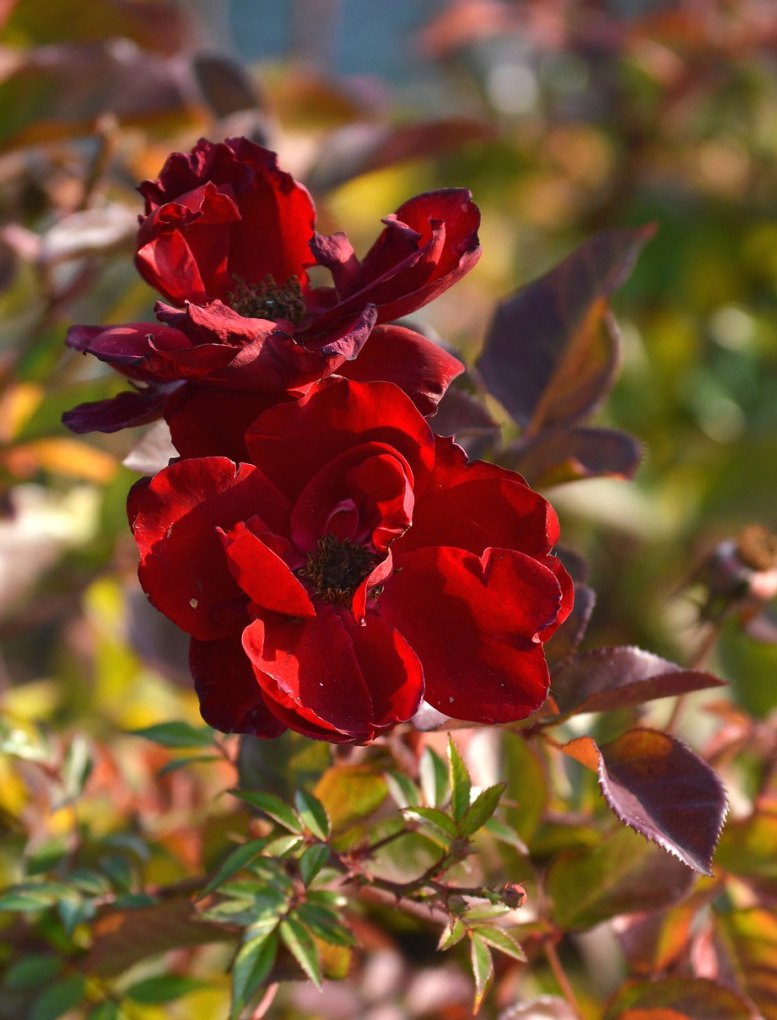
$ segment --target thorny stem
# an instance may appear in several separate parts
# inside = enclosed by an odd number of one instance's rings
[[[582,1014],[572,987],[560,961],[556,948],[555,936],[547,936],[543,941],[543,949],[561,991],[574,1016],[578,1020],[582,1020]]]

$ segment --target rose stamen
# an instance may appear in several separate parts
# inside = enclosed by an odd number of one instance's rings
[[[298,575],[309,580],[315,594],[326,602],[349,603],[359,586],[381,560],[381,556],[362,546],[346,540],[342,540],[332,535],[326,535],[318,541],[316,552],[309,555],[305,566],[298,570]]]
[[[300,283],[296,276],[290,277],[285,284],[278,284],[272,275],[267,274],[261,283],[251,284],[235,274],[235,289],[227,294],[227,304],[241,316],[271,320],[288,320],[298,325],[306,311]]]

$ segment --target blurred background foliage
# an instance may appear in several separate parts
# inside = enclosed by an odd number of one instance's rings
[[[165,754],[122,734],[173,717],[199,722],[182,650],[139,595],[123,503],[135,473],[122,464],[138,435],[71,437],[58,423],[63,409],[122,389],[114,375],[62,346],[66,325],[150,319],[155,298],[131,265],[140,179],[156,176],[169,151],[187,149],[199,138],[246,134],[279,151],[281,163],[311,188],[320,211],[320,230],[345,229],[360,252],[374,239],[379,219],[413,194],[436,187],[467,186],[483,211],[483,258],[475,271],[416,318],[472,364],[498,299],[551,267],[598,229],[655,223],[659,228],[615,302],[624,347],[619,381],[596,421],[630,431],[645,447],[644,462],[634,482],[600,478],[554,488],[549,494],[561,516],[564,543],[586,556],[598,602],[586,645],[635,643],[685,664],[699,642],[695,592],[684,588],[716,544],[754,521],[774,529],[777,475],[777,18],[770,0],[423,0],[375,5],[343,0],[234,0],[230,3],[159,0],[4,0],[0,5],[0,268],[0,699],[7,739],[32,748],[26,762],[0,760],[0,881],[14,882],[20,854],[75,839],[84,825],[105,845],[129,819],[152,856],[142,862],[146,882],[181,881],[208,862],[208,848],[236,818],[214,798],[225,777],[199,766],[154,780]],[[745,635],[735,620],[726,625],[711,666],[732,683],[733,700],[761,719],[777,707],[777,646]],[[36,753],[59,766],[82,753],[85,740],[91,763],[88,815],[72,811],[73,790],[56,790],[35,772]],[[215,1015],[225,992],[192,987],[177,1005],[134,1003],[132,1017]],[[465,1016],[427,991],[410,986],[405,1016]],[[353,1009],[377,1009],[399,980],[388,957],[374,976],[374,999]],[[0,993],[0,1016],[18,1015],[14,990]],[[304,990],[297,993],[298,1009],[320,1009]],[[700,714],[686,712],[685,729],[707,725]]]

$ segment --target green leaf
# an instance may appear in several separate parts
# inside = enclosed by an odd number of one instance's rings
[[[312,794],[303,790],[298,790],[295,795],[295,806],[304,825],[313,835],[322,840],[326,840],[329,836],[331,831],[330,822],[326,810],[319,800]]]
[[[76,735],[70,744],[64,757],[62,768],[62,781],[66,797],[72,799],[80,795],[93,769],[94,763],[88,742],[83,736]]]
[[[200,763],[210,763],[222,760],[220,755],[199,755],[175,759],[168,762],[158,770],[155,775],[159,778],[177,771],[190,765]]]
[[[307,848],[300,859],[299,864],[300,874],[305,885],[309,886],[315,877],[328,861],[330,856],[330,848],[324,844],[316,844]]]
[[[73,1009],[82,1001],[87,981],[83,975],[74,975],[51,984],[36,998],[27,1016],[27,1020],[55,1020],[64,1014]]]
[[[17,990],[46,986],[62,968],[62,962],[54,956],[36,954],[27,956],[18,961],[8,968],[3,979],[3,986],[9,989]]]
[[[422,807],[415,807],[405,809],[406,816],[411,818],[416,817],[429,824],[449,841],[457,836],[457,830],[454,821],[444,812],[436,808]]]
[[[528,848],[518,834],[508,825],[492,817],[485,822],[483,828],[497,839],[513,847],[522,854],[527,855],[529,852]]]
[[[496,810],[506,787],[506,783],[500,783],[484,789],[476,798],[459,822],[459,833],[464,836],[470,836],[483,827]]]
[[[386,798],[387,788],[385,780],[377,763],[342,764],[331,767],[323,774],[314,789],[315,796],[321,801],[328,815],[333,833],[340,833],[364,821],[374,814]]]
[[[93,1007],[88,1014],[87,1020],[121,1020],[120,1009],[119,1004],[112,1001],[106,1000]]]
[[[133,883],[133,872],[131,866],[125,857],[114,855],[101,858],[99,862],[100,866],[111,882],[114,887],[119,891],[129,891]]]
[[[96,908],[93,902],[89,900],[84,901],[77,894],[75,898],[64,898],[58,901],[56,907],[65,931],[68,936],[72,936],[75,929],[80,923],[90,920],[95,916]]]
[[[394,770],[384,773],[385,781],[391,796],[400,808],[412,807],[420,804],[420,798],[417,786],[408,776],[403,773]]]
[[[471,781],[467,768],[454,743],[452,737],[448,737],[448,751],[450,774],[451,800],[451,807],[454,820],[460,822],[470,807]]]
[[[137,1003],[146,1005],[165,1004],[176,1000],[194,991],[210,987],[209,983],[190,977],[164,974],[152,977],[143,980],[132,985],[123,992],[126,997]]]
[[[110,884],[105,876],[101,873],[88,868],[78,868],[70,872],[68,878],[71,885],[89,896],[102,896],[110,890]]]
[[[27,853],[25,859],[25,870],[28,877],[44,873],[51,869],[69,853],[70,847],[70,841],[67,837],[57,836],[38,845]]]
[[[230,1017],[237,1018],[251,997],[270,973],[276,958],[279,942],[277,933],[273,928],[246,941],[238,952],[232,967],[232,999]]]
[[[459,918],[455,918],[445,927],[440,937],[438,945],[438,951],[444,951],[451,948],[460,942],[467,932],[467,928]]]
[[[269,841],[266,837],[250,841],[237,847],[229,853],[222,863],[214,876],[200,892],[198,898],[204,897],[213,892],[221,885],[240,871],[261,854]]]
[[[675,902],[687,893],[694,881],[694,874],[691,869],[653,844],[625,828],[620,828],[592,849],[563,853],[555,857],[546,874],[545,882],[553,920],[565,930],[586,929],[620,914],[655,910]]]
[[[280,929],[281,938],[304,972],[317,988],[321,987],[322,978],[318,952],[314,941],[307,927],[294,917],[290,916],[281,922]]]
[[[269,842],[265,851],[268,857],[280,858],[290,855],[291,851],[298,849],[304,842],[301,836],[294,834],[283,834]]]
[[[273,794],[256,791],[233,790],[234,795],[256,808],[290,831],[298,834],[302,833],[302,825],[298,816],[292,807]]]
[[[507,930],[491,925],[480,925],[475,930],[478,937],[494,948],[520,962],[526,962],[526,956],[521,946],[513,936]]]
[[[477,1013],[489,988],[493,975],[493,962],[490,949],[486,942],[475,933],[471,933],[471,963],[473,975],[475,982],[475,995],[473,1012]]]
[[[423,794],[427,805],[431,807],[438,807],[446,802],[448,793],[448,770],[443,760],[428,746],[423,753],[419,767],[419,775]]]
[[[335,912],[326,908],[313,903],[305,902],[296,909],[295,916],[307,926],[314,936],[333,945],[352,946],[355,942],[354,936],[344,925]]]
[[[201,727],[195,727],[183,721],[171,721],[137,729],[130,731],[130,735],[142,737],[162,746],[170,748],[213,748],[213,733],[209,728]]]

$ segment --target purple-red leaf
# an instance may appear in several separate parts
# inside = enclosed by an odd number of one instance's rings
[[[710,674],[698,671],[685,670],[676,664],[635,647],[619,646],[598,649],[581,654],[558,669],[552,678],[551,693],[561,713],[597,712],[630,707],[659,698],[678,695],[706,688],[723,686],[725,682]]]
[[[636,229],[606,231],[593,236],[550,272],[525,286],[498,306],[477,365],[487,386],[520,425],[533,434],[544,428],[577,422],[591,412],[608,392],[613,382],[619,356],[619,342],[608,315],[608,297],[628,276],[639,252],[654,231],[652,225]]]
[[[540,488],[586,478],[608,476],[631,479],[638,469],[643,453],[641,444],[628,434],[616,430],[597,428],[575,428],[570,430],[562,429],[545,432],[525,443],[518,441],[506,449],[498,458],[501,464],[520,473],[534,486]]]
[[[573,609],[569,616],[545,646],[546,658],[550,665],[563,661],[575,652],[586,631],[596,603],[596,595],[593,589],[583,583],[576,583],[574,587],[575,595]]]
[[[663,732],[641,728],[628,731],[615,740],[598,748],[600,787],[607,802],[620,820],[682,861],[697,872],[709,875],[713,853],[725,818],[727,803],[724,787],[716,773],[684,743]]]

